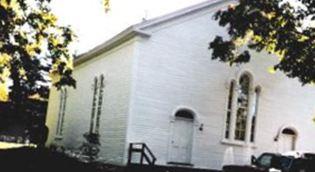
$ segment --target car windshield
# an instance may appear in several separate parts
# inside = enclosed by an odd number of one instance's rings
[[[259,166],[264,167],[270,167],[272,162],[273,155],[269,154],[265,154],[261,155],[257,160],[257,163],[255,163]]]
[[[293,159],[288,157],[282,156],[278,156],[271,154],[262,154],[257,160],[256,165],[260,167],[268,168],[275,167],[283,169],[288,168],[291,164],[292,160]]]

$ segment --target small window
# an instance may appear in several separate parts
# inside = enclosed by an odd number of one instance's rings
[[[179,117],[193,120],[194,118],[194,116],[191,111],[187,110],[180,110],[176,112],[175,117]]]
[[[295,136],[296,134],[293,130],[289,128],[285,128],[282,132],[282,134],[293,135]]]

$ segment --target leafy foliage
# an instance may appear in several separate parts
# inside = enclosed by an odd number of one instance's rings
[[[304,84],[313,83],[315,79],[315,28],[310,26],[315,17],[315,1],[311,0],[240,0],[236,5],[231,5],[225,10],[218,11],[213,18],[218,21],[220,26],[227,28],[227,32],[230,37],[226,40],[221,36],[217,36],[210,44],[209,48],[212,49],[212,59],[216,59],[230,64],[243,63],[249,62],[251,58],[250,52],[240,47],[246,46],[250,49],[259,52],[263,50],[276,55],[279,57],[279,62],[275,65],[273,70],[278,70],[284,72],[288,77],[297,78]]]
[[[57,23],[57,18],[51,11],[49,7],[50,0],[0,0],[0,83],[1,93],[6,92],[7,95],[2,95],[2,100],[10,101],[14,104],[19,104],[30,97],[47,98],[50,84],[51,83],[58,88],[65,85],[75,86],[75,81],[72,77],[73,55],[69,49],[70,43],[74,40],[75,36],[69,27],[59,26]]]

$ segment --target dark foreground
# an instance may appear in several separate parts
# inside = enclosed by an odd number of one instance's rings
[[[45,148],[40,149],[28,148],[19,148],[17,149],[0,150],[0,172],[217,172],[219,171],[200,169],[182,168],[178,167],[156,166],[151,166],[133,165],[126,167],[122,167],[105,164],[95,163],[85,163],[73,158],[68,157],[61,153],[51,151]]]
[[[105,165],[94,163],[84,163],[72,158],[67,157],[63,154],[57,152],[53,152],[47,149],[20,148],[16,149],[0,150],[0,171],[3,172],[82,172],[121,172],[123,168],[109,165]]]

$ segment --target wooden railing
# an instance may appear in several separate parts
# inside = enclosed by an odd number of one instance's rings
[[[140,160],[139,164],[143,165],[144,164],[144,160],[150,165],[155,165],[156,159],[156,158],[152,152],[149,148],[145,143],[130,143],[129,147],[128,156],[128,165],[133,164],[132,160],[132,156],[135,152],[136,153],[140,154]]]

